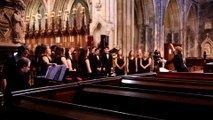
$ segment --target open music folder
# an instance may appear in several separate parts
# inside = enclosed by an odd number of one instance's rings
[[[64,65],[57,65],[55,66],[49,66],[45,76],[45,78],[51,80],[62,81],[66,71],[66,66]]]

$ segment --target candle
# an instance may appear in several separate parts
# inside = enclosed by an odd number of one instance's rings
[[[68,10],[65,10],[65,15],[64,16],[66,22],[68,20],[69,12]]]
[[[62,12],[60,11],[58,11],[58,15],[56,16],[60,17]]]
[[[211,21],[206,21],[205,24],[204,28],[207,29],[212,29],[212,25]]]
[[[69,12],[66,8],[65,13],[65,14],[69,14]]]
[[[44,15],[46,20],[47,18],[48,20],[48,13],[46,13]]]
[[[54,11],[51,13],[51,17],[54,17],[55,16],[55,12]]]
[[[73,14],[76,14],[77,9],[75,8],[73,8]]]
[[[81,7],[81,9],[80,13],[84,13],[85,9],[84,7]]]
[[[41,14],[38,14],[37,17],[39,20],[42,18]]]
[[[30,16],[26,16],[26,21],[29,22],[30,18]]]
[[[32,21],[35,21],[35,15],[32,15]]]
[[[60,43],[60,37],[57,37],[56,39],[56,43]]]
[[[85,11],[85,7],[81,7],[82,11],[84,12]]]

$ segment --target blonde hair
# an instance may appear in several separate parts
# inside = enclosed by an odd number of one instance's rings
[[[177,52],[177,53],[181,53],[182,52],[182,48],[180,46],[176,46],[175,49]]]

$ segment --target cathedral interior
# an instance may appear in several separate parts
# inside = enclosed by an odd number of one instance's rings
[[[128,51],[140,48],[145,51],[152,52],[156,49],[160,50],[163,54],[164,50],[164,44],[169,43],[182,44],[184,58],[189,57],[202,57],[203,51],[207,51],[207,56],[212,57],[213,52],[212,45],[212,12],[211,14],[213,1],[209,0],[129,0],[52,0],[1,0],[2,4],[0,5],[1,31],[0,38],[1,46],[13,46],[23,42],[28,45],[33,52],[37,45],[42,43],[51,45],[56,44],[66,47],[70,46],[83,47],[88,45],[97,47],[101,44],[103,39],[107,39],[104,42],[111,48],[121,48],[126,56]],[[16,10],[20,13],[18,22],[13,22],[12,18],[13,14]],[[18,32],[14,33],[17,28]]]
[[[86,80],[85,81],[76,77],[77,82],[51,81],[47,85],[30,89],[11,92],[13,97],[12,101],[13,105],[9,112],[3,107],[4,97],[3,92],[0,92],[0,119],[6,118],[29,119],[26,115],[30,115],[32,120],[36,120],[41,119],[39,115],[43,116],[43,119],[62,120],[74,119],[85,120],[112,120],[139,120],[143,119],[147,120],[170,119],[207,119],[212,118],[213,98],[213,73],[213,24],[213,0],[0,0],[0,79],[2,76],[2,71],[5,62],[10,54],[17,51],[17,48],[23,44],[29,46],[30,57],[34,55],[37,46],[43,44],[51,46],[55,45],[67,48],[74,47],[76,50],[87,47],[92,48],[93,46],[103,49],[108,46],[110,50],[119,49],[127,59],[131,50],[136,53],[140,49],[147,52],[150,57],[153,57],[154,51],[157,50],[161,53],[162,58],[169,59],[173,56],[170,45],[181,46],[182,50],[181,57],[188,68],[189,72],[152,72],[141,74],[116,76],[105,76],[101,78]],[[29,83],[33,86],[35,81],[42,79],[30,73]],[[175,67],[166,66],[170,71]],[[210,65],[205,63],[211,62]]]

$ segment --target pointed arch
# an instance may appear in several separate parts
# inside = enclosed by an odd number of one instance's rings
[[[89,23],[90,21],[89,7],[87,3],[87,1],[83,0],[75,0],[72,5],[71,8],[70,13],[70,17],[72,17],[73,8],[74,9],[76,9],[78,14],[79,11],[80,13],[81,7],[84,7],[84,11],[86,18],[86,23]]]
[[[32,30],[33,22],[33,17],[32,17],[34,14],[37,19],[37,15],[39,11],[39,8],[42,8],[40,7],[45,5],[41,2],[43,1],[37,0],[33,0],[28,2],[27,1],[27,6],[28,6],[25,11],[26,11],[25,14],[26,16],[30,16],[30,21],[29,19],[30,23],[30,27]],[[36,22],[36,27],[37,25],[37,20]]]
[[[144,6],[146,6],[145,10],[146,8],[145,19],[145,24],[147,24],[147,28],[148,27],[144,33],[148,35],[145,35],[146,43],[146,51],[150,52],[154,51],[155,41],[154,42],[155,38],[154,40],[155,25],[155,11],[154,4],[153,0],[146,0],[146,5]]]
[[[184,54],[188,57],[192,57],[196,55],[194,54],[197,52],[195,52],[197,45],[196,35],[197,31],[198,31],[196,26],[198,26],[198,23],[196,11],[196,7],[193,5],[191,5],[189,10],[188,13],[186,21],[186,35],[185,46],[186,44],[185,49],[186,53]]]
[[[180,32],[179,34],[180,26],[180,12],[178,4],[176,0],[170,0],[167,6],[164,16],[164,33],[165,43],[173,42],[176,43],[180,43]]]
[[[101,34],[108,35],[109,32],[113,29],[114,29],[114,28],[113,24],[111,24],[107,22],[102,18],[100,14],[98,14],[97,17],[98,18],[94,20],[90,25],[90,34],[94,36],[94,45],[98,45],[100,41],[100,36]]]
[[[134,2],[135,6],[134,12],[135,20],[134,18],[135,22],[135,26],[134,24],[135,28],[135,36],[134,34],[135,38],[135,45],[136,49],[140,48],[144,48],[145,45],[143,44],[145,44],[143,40],[144,40],[144,34],[145,36],[143,28],[144,22],[144,10],[143,6],[144,7],[143,3],[144,1],[139,0],[135,0],[135,4]]]
[[[135,34],[136,42],[135,40],[136,46],[136,48],[142,48],[144,50],[148,51],[152,51],[155,45],[154,38],[155,21],[155,11],[154,4],[153,0],[135,0]]]

